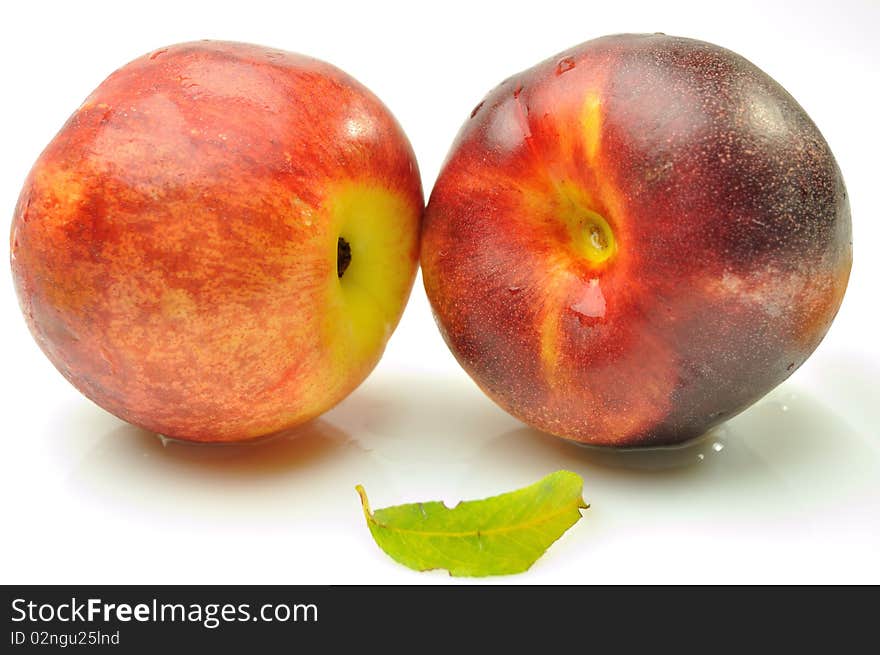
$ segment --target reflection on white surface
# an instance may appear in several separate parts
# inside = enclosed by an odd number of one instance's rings
[[[815,580],[825,578],[876,579],[876,571],[848,570],[842,556],[866,557],[880,545],[878,480],[880,476],[880,449],[875,435],[859,434],[813,394],[787,385],[742,415],[695,442],[676,448],[630,451],[580,447],[525,427],[493,406],[463,375],[442,378],[379,372],[357,392],[324,417],[298,429],[252,445],[208,447],[169,441],[123,423],[81,400],[52,419],[43,435],[47,468],[55,482],[54,495],[39,503],[24,500],[18,521],[28,527],[20,548],[45,552],[44,571],[6,572],[14,580],[169,582],[416,582],[449,580],[444,573],[415,574],[391,562],[370,541],[353,487],[363,482],[377,507],[416,500],[478,498],[517,488],[561,467],[578,472],[585,480],[586,516],[525,575],[504,582],[593,581]]]

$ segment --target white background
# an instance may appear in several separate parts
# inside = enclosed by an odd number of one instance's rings
[[[880,582],[880,430],[878,320],[878,90],[880,2],[661,2],[400,2],[160,2],[90,4],[81,0],[54,4],[5,2],[1,15],[0,213],[10,219],[23,178],[43,147],[87,94],[118,66],[161,45],[203,38],[248,41],[309,54],[337,64],[371,88],[395,113],[415,146],[427,195],[459,124],[485,92],[504,78],[574,44],[609,33],[660,31],[712,41],[745,55],[784,85],[819,125],[840,163],[851,195],[856,258],[850,288],[835,325],[812,359],[769,397],[700,442],[680,450],[631,455],[590,452],[529,430],[493,406],[457,367],[433,324],[420,280],[383,360],[366,383],[334,410],[302,430],[300,437],[251,447],[164,446],[156,437],[124,424],[80,396],[53,368],[34,344],[17,309],[9,273],[0,274],[3,424],[0,458],[0,583],[380,583],[459,582],[440,572],[416,574],[392,562],[371,542],[353,487],[363,482],[375,507],[410,501],[483,497],[518,487],[562,467],[585,477],[585,497],[594,507],[529,572],[500,582]]]

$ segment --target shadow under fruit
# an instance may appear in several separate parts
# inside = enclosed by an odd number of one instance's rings
[[[850,212],[843,180],[828,145],[802,108],[780,85],[741,56],[708,43],[662,35],[618,35],[587,42],[504,81],[477,106],[460,131],[432,193],[423,226],[421,259],[425,286],[442,333],[459,362],[488,395],[511,414],[544,431],[584,443],[618,446],[671,444],[694,438],[753,403],[789,376],[813,352],[829,328],[844,295],[852,260]]]

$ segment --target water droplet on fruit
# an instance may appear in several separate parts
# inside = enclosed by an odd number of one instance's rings
[[[593,325],[605,316],[606,310],[606,301],[599,285],[599,279],[591,279],[584,287],[581,296],[578,301],[570,305],[569,309],[577,315],[579,320],[582,325]]]
[[[107,366],[110,375],[117,375],[117,368],[114,359],[108,350],[103,347],[99,347],[99,353],[101,358]]]
[[[508,291],[512,294],[516,294],[522,291],[523,287],[518,285],[512,285],[508,287]]]
[[[198,87],[198,83],[193,82],[191,78],[185,76],[179,75],[177,78],[178,83],[185,89],[190,89]]]
[[[565,57],[560,59],[556,67],[556,76],[561,75],[566,72],[572,70],[576,65],[576,63],[572,57]]]
[[[168,48],[164,48],[156,51],[149,56],[149,60],[154,60],[162,55],[167,52]]]
[[[283,58],[283,53],[277,52],[267,52],[266,54],[266,58],[272,60],[277,60]]]
[[[720,452],[723,450],[724,446],[723,444],[719,442],[714,442],[716,443],[713,443],[712,447],[715,452]]]
[[[705,459],[705,455],[701,453],[699,453],[698,455],[697,453],[697,458],[699,461],[703,461]]]

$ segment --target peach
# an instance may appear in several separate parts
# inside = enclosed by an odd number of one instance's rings
[[[418,262],[418,237],[423,201],[418,169],[408,140],[386,107],[364,87],[334,66],[306,57],[252,45],[200,41],[163,48],[131,62],[107,78],[76,111],[38,159],[25,184],[13,220],[11,240],[12,269],[21,306],[36,341],[59,371],[87,397],[122,419],[168,436],[199,441],[229,441],[250,439],[297,425],[327,410],[354,389],[375,366],[408,298]]]
[[[584,43],[506,80],[479,103],[460,131],[432,193],[423,225],[421,261],[425,287],[445,340],[462,366],[491,399],[515,416],[538,429],[585,444],[631,446],[670,444],[694,438],[749,406],[789,376],[814,351],[828,329],[843,299],[852,259],[850,212],[843,180],[828,145],[803,109],[779,84],[741,56],[708,43],[658,34],[611,36]]]

